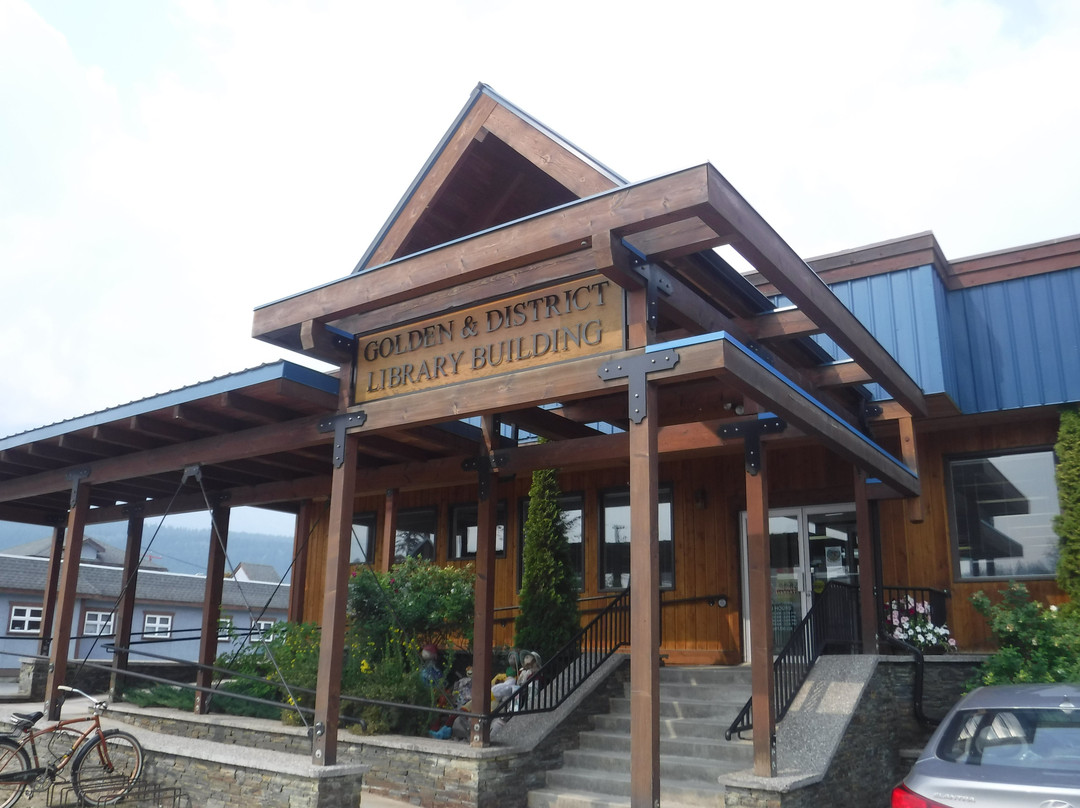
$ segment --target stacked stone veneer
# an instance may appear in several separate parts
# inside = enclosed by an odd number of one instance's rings
[[[891,789],[907,774],[902,751],[909,748],[923,748],[934,727],[920,725],[913,713],[914,663],[907,657],[881,657],[851,717],[842,739],[822,778],[816,782],[795,787],[751,788],[727,785],[725,796],[725,808],[807,808],[824,805],[846,808],[889,805]],[[923,711],[928,718],[940,719],[963,693],[982,658],[930,657],[925,667]]]

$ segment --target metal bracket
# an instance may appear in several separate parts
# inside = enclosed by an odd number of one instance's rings
[[[602,380],[608,381],[619,378],[628,378],[628,416],[636,424],[640,424],[647,415],[646,396],[646,388],[647,376],[650,372],[671,369],[679,362],[680,357],[676,351],[659,351],[625,358],[617,362],[611,362],[602,366],[598,374]]]
[[[645,280],[646,298],[646,322],[650,331],[655,333],[658,322],[658,300],[660,293],[669,296],[673,293],[673,284],[669,276],[662,271],[658,265],[649,262],[635,263],[632,268],[634,272]]]
[[[340,469],[344,463],[344,445],[346,432],[349,427],[356,427],[363,426],[366,422],[366,414],[362,411],[335,414],[318,421],[317,428],[320,433],[334,432],[333,466]]]
[[[760,438],[762,434],[776,434],[784,431],[787,425],[781,417],[769,417],[738,422],[721,426],[718,430],[718,435],[722,438],[742,438],[744,442],[744,458],[746,472],[755,477],[761,469],[761,445]]]
[[[509,460],[506,453],[497,452],[489,455],[480,455],[474,458],[467,458],[461,463],[463,471],[476,471],[478,476],[478,499],[482,502],[487,500],[490,494],[490,484],[492,473]]]
[[[65,478],[71,482],[71,491],[69,505],[69,509],[75,508],[79,487],[82,481],[90,477],[91,472],[89,468],[83,468],[70,470],[65,473]]]
[[[180,485],[186,484],[189,479],[193,477],[198,481],[202,481],[201,465],[197,464],[185,467]]]

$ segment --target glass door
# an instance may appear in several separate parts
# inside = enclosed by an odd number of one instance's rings
[[[857,550],[854,507],[847,504],[772,510],[769,517],[770,569],[774,655],[782,649],[811,606],[815,593],[820,593],[829,580],[858,584]],[[748,591],[746,516],[744,511],[741,516],[742,564],[743,593]],[[744,608],[743,613],[745,659],[749,660],[749,611]]]

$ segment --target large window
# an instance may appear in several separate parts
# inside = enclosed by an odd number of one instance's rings
[[[113,625],[113,616],[111,612],[101,611],[85,611],[84,618],[83,634],[86,636],[110,636],[114,634]]]
[[[1059,512],[1052,450],[1038,450],[1014,453],[950,459],[947,464],[954,562],[959,579],[972,579],[1000,577],[1047,577],[1055,574],[1059,541],[1052,529],[1052,519]]]
[[[564,520],[568,544],[571,568],[576,579],[576,588],[581,592],[584,588],[584,554],[583,529],[584,497],[579,493],[561,494],[558,498],[559,508]],[[518,563],[517,578],[519,591],[523,580],[523,565],[525,534],[525,525],[528,515],[529,497],[520,499]]]
[[[353,520],[352,537],[350,559],[350,564],[369,564],[373,563],[376,523],[376,514],[372,512],[354,514]]]
[[[475,558],[477,550],[477,532],[478,508],[476,504],[455,505],[451,510],[450,549],[447,557],[452,560]],[[506,501],[499,501],[497,508],[495,550],[498,557],[505,557],[506,513]]]
[[[629,488],[603,493],[601,504],[601,574],[600,585],[602,589],[622,589],[630,584],[630,497]],[[662,486],[659,490],[658,525],[659,543],[659,567],[661,588],[667,589],[674,588],[673,519],[672,514],[672,490],[670,486]]]
[[[43,610],[41,606],[13,605],[11,609],[9,624],[9,633],[18,634],[36,634],[40,633]]]
[[[437,511],[433,508],[420,508],[401,511],[397,518],[395,549],[395,558],[400,561],[407,557],[418,557],[434,561],[437,526]]]

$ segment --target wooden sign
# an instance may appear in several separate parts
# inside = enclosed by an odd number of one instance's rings
[[[458,311],[398,328],[357,337],[358,350],[355,403],[435,388],[464,381],[620,350],[624,347],[624,299],[621,289],[599,274]]]

